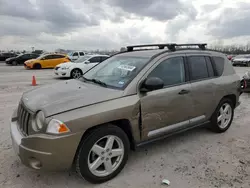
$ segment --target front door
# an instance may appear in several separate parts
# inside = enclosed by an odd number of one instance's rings
[[[162,89],[148,92],[145,94],[141,94],[141,102],[142,124],[143,129],[142,134],[142,139],[146,140],[154,137],[170,133],[189,126],[189,120],[193,110],[191,95],[190,93],[191,87],[189,82],[187,82],[186,67],[184,60],[184,56],[173,56],[161,60],[151,69],[152,71],[148,74],[147,78],[152,77],[157,77],[162,79],[164,83],[164,88]]]
[[[88,63],[83,63],[81,64],[81,68],[83,73],[87,72],[88,70],[100,63],[101,59],[100,56],[96,56],[91,58],[88,60]]]

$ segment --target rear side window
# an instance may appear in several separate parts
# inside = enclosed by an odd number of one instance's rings
[[[207,63],[204,56],[191,56],[187,58],[189,59],[188,60],[191,74],[191,80],[198,80],[205,79],[209,77],[209,75],[207,67]]]
[[[224,70],[224,65],[225,61],[224,58],[220,57],[213,57],[215,67],[216,73],[217,71],[217,76],[221,76]]]
[[[205,57],[207,63],[207,67],[209,75],[209,77],[214,77],[215,76],[212,64],[210,57],[206,56]]]
[[[84,56],[84,53],[83,52],[79,52],[80,57],[81,56]]]
[[[64,58],[66,56],[60,55],[54,55],[54,58]]]
[[[98,56],[94,57],[93,56],[90,60],[89,58],[90,63],[99,63],[100,61],[100,57]]]
[[[76,52],[72,55],[74,56],[78,56],[78,52]]]
[[[109,57],[103,56],[101,58],[101,62],[107,59]]]

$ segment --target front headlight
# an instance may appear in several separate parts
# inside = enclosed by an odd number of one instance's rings
[[[65,70],[66,70],[70,68],[71,67],[63,67],[60,69]]]
[[[33,130],[37,132],[38,131],[40,131],[43,127],[45,123],[45,116],[43,112],[41,111],[39,111],[36,116],[32,124],[32,126]]]
[[[70,129],[62,122],[58,120],[54,119],[52,119],[49,123],[47,127],[47,131],[45,132],[55,134],[60,134],[70,132]]]

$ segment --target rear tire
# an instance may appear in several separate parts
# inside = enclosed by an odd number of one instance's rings
[[[41,69],[41,67],[42,69],[41,64],[37,63],[33,65],[33,69]]]
[[[120,128],[116,126],[109,124],[110,125],[100,127],[90,132],[87,137],[83,140],[79,146],[79,151],[76,156],[76,170],[81,177],[92,183],[102,183],[107,181],[113,178],[120,173],[120,172],[124,167],[126,163],[128,158],[129,146],[129,141],[127,136],[124,131]]]
[[[230,99],[226,98],[224,100],[223,98],[217,107],[211,118],[211,129],[213,132],[220,133],[227,131],[227,130],[231,125],[234,115],[234,107],[233,103]]]

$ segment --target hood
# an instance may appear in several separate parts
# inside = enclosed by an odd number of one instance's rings
[[[44,112],[46,117],[66,111],[94,104],[121,97],[124,91],[106,88],[96,85],[73,79],[74,80],[65,81],[49,85],[43,86],[42,87],[25,92],[22,97],[22,100],[25,106],[30,110],[34,112],[41,110]]]
[[[31,59],[26,61],[25,62],[25,63],[29,63],[34,61],[38,59]]]
[[[10,61],[16,59],[16,57],[9,57],[11,58],[7,58],[6,61]]]
[[[69,62],[64,62],[66,63],[62,63],[56,66],[57,67],[68,67],[73,65],[75,63]]]
[[[233,61],[250,61],[250,58],[234,58]]]

